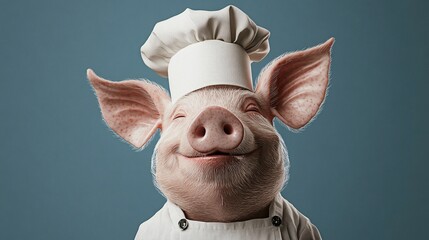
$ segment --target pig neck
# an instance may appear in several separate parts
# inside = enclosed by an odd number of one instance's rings
[[[204,212],[204,215],[200,212],[184,212],[187,219],[196,221],[209,222],[228,222],[245,221],[260,218],[265,218],[269,217],[269,206],[267,206],[254,212],[249,214],[237,217],[231,218],[232,217],[230,216],[235,214],[227,213],[219,215],[219,210],[218,212],[208,213],[210,212]],[[217,216],[215,217],[208,217],[210,216]],[[221,213],[223,211],[221,210],[220,210]]]
[[[245,221],[253,219],[261,218],[265,218],[269,217],[269,210],[270,204],[258,207],[254,206],[252,207],[253,211],[247,209],[243,209],[242,205],[246,204],[236,200],[237,204],[229,205],[229,207],[225,207],[224,205],[219,205],[218,202],[207,202],[199,204],[194,203],[190,210],[186,210],[182,209],[185,214],[186,218],[190,220],[206,222],[228,222]]]

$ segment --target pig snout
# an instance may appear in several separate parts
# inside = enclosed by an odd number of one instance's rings
[[[203,153],[208,153],[216,151],[228,152],[238,147],[243,139],[244,131],[243,126],[239,119],[232,113],[226,109],[218,106],[211,106],[202,111],[194,120],[188,130],[187,137],[192,148],[197,151]]]

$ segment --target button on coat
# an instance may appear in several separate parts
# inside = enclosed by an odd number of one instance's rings
[[[182,219],[181,220],[180,219],[178,223],[179,227],[183,230],[186,230],[188,227],[188,223],[186,219]]]

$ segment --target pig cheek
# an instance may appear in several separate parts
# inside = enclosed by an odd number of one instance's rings
[[[156,147],[154,160],[155,160],[157,175],[159,172],[170,171],[177,167],[177,161],[175,157],[174,153],[178,147],[179,142],[175,133],[175,131],[170,131],[171,128],[167,128],[169,129],[163,133]]]
[[[184,179],[181,168],[184,168],[177,157],[177,151],[182,144],[183,140],[183,136],[186,136],[185,132],[186,126],[183,126],[182,122],[178,121],[170,124],[168,128],[163,132],[155,150],[155,155],[154,159],[156,168],[155,175],[156,181],[161,190],[164,194],[168,195],[166,191],[168,189],[174,188],[177,182],[181,182]]]
[[[279,141],[277,132],[270,121],[266,117],[261,114],[255,113],[250,113],[244,122],[250,131],[253,138],[257,147],[265,149],[266,152],[267,147],[269,148],[273,145],[278,145]]]
[[[277,132],[268,120],[260,115],[255,115],[249,119],[248,126],[252,132],[254,136],[256,144],[259,149],[259,153],[258,164],[260,169],[266,171],[272,170],[266,168],[275,168],[282,165],[284,157],[283,154],[283,146],[282,148],[280,137]]]

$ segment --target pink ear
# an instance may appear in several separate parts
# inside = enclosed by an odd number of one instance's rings
[[[155,133],[157,129],[162,127],[161,123],[164,110],[170,102],[168,94],[160,87],[152,83],[139,80],[129,80],[118,82],[109,81],[99,77],[91,69],[87,69],[87,75],[89,80],[95,90],[104,120],[113,131],[136,148],[142,147],[151,137]]]
[[[267,100],[270,104],[272,114],[277,117],[288,126],[293,129],[299,129],[305,126],[317,113],[324,100],[326,93],[329,79],[330,57],[330,51],[334,41],[333,37],[324,43],[315,47],[306,50],[295,52],[281,56],[273,61],[261,72],[256,89],[256,93]]]

